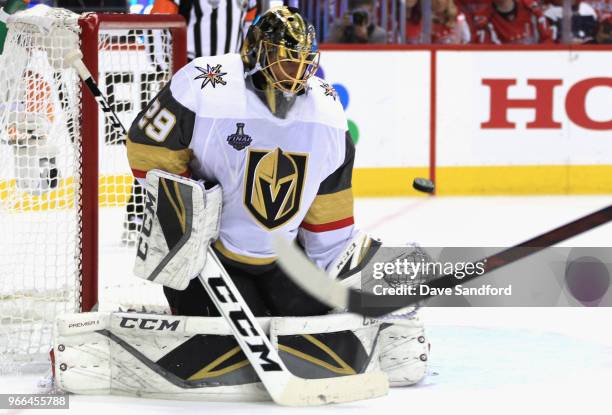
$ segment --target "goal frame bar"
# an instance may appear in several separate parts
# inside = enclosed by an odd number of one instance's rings
[[[82,110],[80,115],[81,155],[80,211],[81,225],[81,252],[82,258],[80,274],[80,311],[90,311],[98,303],[98,278],[99,236],[98,232],[99,222],[98,189],[99,165],[99,139],[98,135],[99,111],[98,105],[94,97],[81,82],[82,98]],[[99,34],[101,30],[124,29],[136,30],[159,29],[168,29],[172,34],[172,74],[176,72],[187,63],[186,48],[187,37],[185,20],[181,15],[158,14],[148,15],[87,13],[79,18],[81,49],[85,65],[92,74],[94,80],[98,82]]]

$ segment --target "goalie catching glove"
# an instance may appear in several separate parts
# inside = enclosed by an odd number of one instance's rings
[[[146,191],[147,195],[142,229],[137,245],[137,251],[134,271],[137,276],[178,290],[184,290],[192,279],[196,277],[205,266],[207,245],[218,237],[220,216],[222,201],[222,191],[219,185],[206,189],[204,182],[193,180],[158,170],[150,170],[146,177]]]

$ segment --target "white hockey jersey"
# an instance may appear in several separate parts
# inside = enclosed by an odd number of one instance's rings
[[[285,119],[276,118],[258,97],[246,87],[243,64],[238,54],[197,58],[175,74],[171,81],[138,116],[130,128],[128,140],[128,157],[135,176],[143,178],[147,171],[155,168],[221,184],[223,191],[223,207],[219,240],[213,245],[227,259],[253,265],[267,265],[275,261],[270,235],[280,233],[290,238],[299,237],[308,255],[324,268],[337,256],[354,234],[351,179],[355,148],[347,132],[347,122],[337,94],[329,84],[316,77],[310,79],[305,93],[298,97]]]

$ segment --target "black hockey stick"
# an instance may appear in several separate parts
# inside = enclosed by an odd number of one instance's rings
[[[68,64],[73,66],[84,83],[92,94],[105,115],[109,119],[111,126],[124,136],[127,136],[127,131],[112,108],[107,101],[94,80],[90,72],[82,61],[83,56],[80,50],[76,49],[75,50],[68,52],[64,55],[64,59]]]
[[[371,317],[379,317],[408,306],[414,305],[435,295],[434,294],[422,295],[390,296],[370,294],[353,289],[344,285],[317,267],[304,256],[300,250],[283,238],[275,235],[274,243],[280,265],[293,281],[308,293],[320,301],[336,308]],[[447,274],[426,284],[431,288],[447,288],[462,284],[531,255],[608,222],[612,220],[612,205],[587,215],[514,246],[476,262],[485,262],[484,273],[467,276],[461,279],[455,278],[453,274]],[[400,305],[396,306],[400,300]]]
[[[127,130],[116,113],[100,90],[92,75],[82,60],[83,55],[80,50],[76,49],[65,53],[64,58],[65,62],[72,66],[77,72],[79,76],[91,93],[97,102],[100,108],[104,113],[111,126],[120,137],[124,137],[127,141]],[[129,232],[130,230],[129,214],[139,214],[138,210],[137,197],[144,198],[143,190],[137,180],[134,178],[131,192],[127,207],[127,218],[123,224]],[[124,242],[130,242],[128,237]]]

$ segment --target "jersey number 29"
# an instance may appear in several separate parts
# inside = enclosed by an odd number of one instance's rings
[[[164,142],[176,123],[176,119],[175,115],[165,108],[162,108],[158,99],[154,100],[149,108],[138,122],[138,127],[144,131],[145,135],[154,141],[161,143]]]

